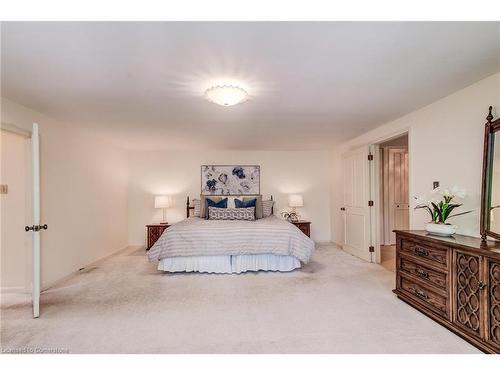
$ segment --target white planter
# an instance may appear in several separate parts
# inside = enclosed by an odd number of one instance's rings
[[[444,224],[428,223],[425,228],[428,233],[433,235],[442,236],[451,236],[456,233],[456,226],[454,225]]]

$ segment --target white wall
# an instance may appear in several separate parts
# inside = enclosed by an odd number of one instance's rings
[[[126,152],[111,145],[101,138],[81,129],[74,128],[2,97],[2,123],[14,124],[30,131],[33,121],[40,125],[41,181],[41,216],[42,224],[48,223],[49,229],[42,233],[42,251],[41,255],[42,287],[46,288],[56,281],[92,262],[127,246],[127,191],[128,175],[127,156]]]
[[[331,154],[326,151],[221,151],[213,150],[200,152],[186,151],[129,151],[129,174],[130,178],[128,203],[129,213],[129,245],[143,245],[145,241],[145,224],[161,221],[161,210],[153,208],[154,195],[163,194],[172,195],[174,207],[168,210],[168,222],[176,222],[185,218],[185,202],[187,193],[190,197],[200,197],[200,166],[204,164],[255,164],[261,166],[261,193],[265,199],[272,195],[276,202],[275,213],[279,214],[282,210],[287,209],[287,195],[291,193],[302,193],[304,198],[304,207],[298,210],[303,219],[312,220],[311,230],[312,238],[317,241],[329,241],[331,237],[330,227],[330,197],[329,193],[331,172],[330,165]]]
[[[463,210],[474,209],[474,214],[462,216],[452,220],[458,227],[458,233],[479,236],[480,193],[481,183],[484,125],[489,105],[493,105],[498,114],[500,110],[500,72],[434,103],[375,129],[342,145],[337,149],[332,157],[332,162],[334,170],[332,194],[332,225],[333,241],[343,243],[343,225],[340,210],[342,203],[342,189],[336,189],[337,183],[341,181],[340,155],[345,151],[366,144],[375,143],[408,129],[410,133],[409,142],[410,164],[410,195],[417,196],[427,194],[432,188],[432,181],[440,181],[442,187],[456,185],[465,187],[469,194],[465,201]],[[411,210],[412,229],[422,229],[428,220],[424,212]]]

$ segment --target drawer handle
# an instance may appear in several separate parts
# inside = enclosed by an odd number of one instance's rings
[[[424,278],[428,279],[429,277],[429,273],[423,270],[424,269],[416,268],[415,273],[416,271],[417,275],[423,278]]]
[[[417,256],[426,257],[429,255],[428,249],[427,251],[426,249],[419,247],[415,247],[414,252]]]
[[[409,289],[413,292],[414,296],[415,294],[418,298],[426,300],[430,298],[429,297],[426,293],[413,287]]]

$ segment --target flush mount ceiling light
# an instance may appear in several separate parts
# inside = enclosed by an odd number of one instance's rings
[[[213,103],[218,104],[222,106],[232,106],[243,102],[248,100],[248,93],[242,88],[237,86],[231,85],[218,85],[208,88],[205,92],[205,98],[209,101]]]

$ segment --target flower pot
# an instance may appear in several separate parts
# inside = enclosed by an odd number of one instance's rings
[[[425,228],[428,233],[433,235],[442,236],[451,236],[456,233],[456,227],[455,225],[445,224],[427,223]]]

